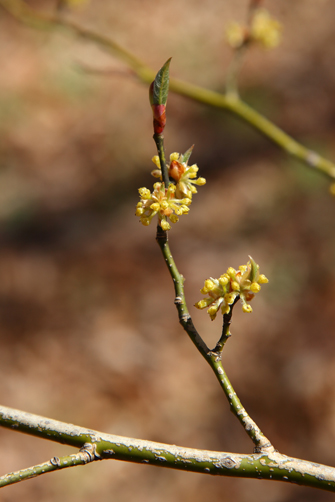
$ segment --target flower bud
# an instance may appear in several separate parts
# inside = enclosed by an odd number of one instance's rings
[[[269,282],[267,278],[264,274],[261,274],[258,279],[258,283],[261,284],[265,284]]]
[[[250,290],[254,293],[256,293],[260,291],[261,290],[261,286],[256,282],[253,282],[250,286]]]

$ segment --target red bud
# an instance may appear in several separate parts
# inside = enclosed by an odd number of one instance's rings
[[[154,122],[153,121],[154,127],[154,133],[157,134],[162,134],[166,124],[166,105],[152,105],[153,114]]]

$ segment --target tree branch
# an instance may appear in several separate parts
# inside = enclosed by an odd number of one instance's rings
[[[54,457],[49,461],[31,467],[7,474],[1,477],[0,478],[0,488],[6,486],[39,476],[40,475],[62,469],[86,464],[89,462],[96,460],[101,460],[101,457],[93,453],[94,449],[92,444],[87,443],[82,448],[79,453],[65,456],[58,458],[59,457]]]
[[[177,308],[180,323],[200,353],[211,367],[223,390],[228,400],[232,412],[236,416],[246,432],[255,445],[255,451],[261,452],[262,450],[275,451],[269,439],[265,436],[257,425],[251,418],[243,406],[230,382],[221,362],[221,355],[225,337],[228,337],[231,315],[226,315],[224,319],[223,333],[216,347],[213,351],[210,350],[196,329],[187,308],[183,286],[184,278],[179,272],[172,256],[168,242],[167,232],[163,231],[158,225],[156,239],[161,249],[165,261],[174,284],[175,292],[175,304]]]
[[[274,451],[249,454],[240,454],[193,449],[112,435],[42,417],[6,407],[0,405],[0,425],[7,428],[82,449],[77,455],[69,456],[71,465],[84,465],[89,460],[112,459],[152,465],[186,471],[223,476],[277,480],[325,490],[335,492],[335,468],[286,456]],[[65,467],[66,456],[61,459],[54,458],[49,462],[24,470],[34,475],[38,475]],[[4,486],[9,483],[4,482],[9,475],[0,478],[0,483]],[[16,483],[18,473],[13,473]],[[22,480],[31,477],[27,475]]]

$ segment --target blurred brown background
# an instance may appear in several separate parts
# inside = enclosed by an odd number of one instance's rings
[[[172,285],[154,238],[155,227],[142,227],[134,215],[139,186],[151,186],[151,158],[155,153],[147,88],[121,73],[126,67],[90,44],[60,32],[38,32],[21,25],[0,9],[0,396],[4,405],[112,433],[199,448],[250,453],[253,447],[232,414],[214,377],[177,322]],[[271,281],[253,302],[254,312],[250,317],[236,307],[232,332],[222,360],[246,409],[282,453],[332,465],[335,461],[335,317],[334,230],[335,200],[328,194],[329,181],[298,164],[249,127],[220,112],[170,94],[166,135],[167,152],[184,151],[195,142],[193,160],[208,183],[200,189],[190,212],[171,232],[170,244],[181,273],[185,275],[188,302],[197,327],[211,346],[220,334],[221,320],[211,323],[207,314],[191,307],[201,296],[199,290],[208,276],[218,277],[229,266],[238,267],[251,254]],[[241,96],[295,137],[334,160],[335,106],[335,34],[334,30],[335,4],[330,0],[270,0],[264,3],[284,26],[283,44],[275,51],[251,50],[241,75]],[[158,0],[92,1],[86,7],[69,14],[83,24],[114,38],[157,70],[169,56],[173,56],[172,75],[222,92],[231,53],[224,43],[224,28],[230,20],[245,20],[248,0]],[[95,499],[117,502],[189,501],[288,502],[332,500],[334,495],[274,482],[218,478],[110,461],[49,475],[1,490],[0,502],[44,500],[80,502]],[[0,472],[4,474],[75,450],[1,429]],[[104,76],[90,75],[78,69],[78,63],[116,73]],[[53,10],[53,1],[29,1],[34,8]]]

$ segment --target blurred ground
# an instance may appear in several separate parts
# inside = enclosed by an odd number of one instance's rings
[[[230,412],[215,379],[178,324],[173,299],[173,289],[154,239],[155,227],[142,227],[134,216],[138,187],[150,185],[151,156],[155,154],[146,88],[122,75],[92,76],[77,70],[78,62],[100,69],[123,70],[123,65],[91,45],[62,33],[36,32],[17,23],[0,10],[0,392],[2,404],[111,433],[206,449],[251,452],[253,447]],[[235,309],[233,334],[224,352],[224,364],[243,403],[264,432],[281,452],[334,466],[335,420],[335,348],[334,199],[328,194],[328,181],[292,160],[237,119],[170,94],[166,135],[167,151],[184,151],[195,142],[193,158],[208,181],[193,201],[192,211],[171,231],[170,244],[179,268],[186,278],[187,299],[196,325],[209,344],[214,345],[221,327],[219,319],[211,324],[206,314],[191,307],[201,296],[199,290],[208,276],[217,277],[229,267],[245,263],[250,253],[271,281],[254,303],[252,318]],[[335,160],[334,31],[335,4],[330,0],[267,1],[266,5],[284,25],[284,43],[274,51],[251,50],[241,76],[243,98],[300,140]],[[221,91],[231,54],[224,44],[223,29],[231,19],[244,20],[248,1],[191,0],[106,2],[95,0],[72,16],[89,27],[109,35],[157,69],[172,55],[172,75]],[[118,462],[103,463],[65,471],[2,489],[0,501],[67,500],[84,502],[93,499],[120,501],[206,501],[269,502],[330,501],[333,495],[278,483],[210,477]],[[74,450],[1,429],[0,473],[6,473]],[[37,8],[53,9],[52,0],[29,2]]]

